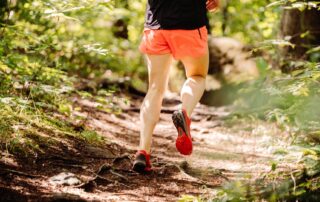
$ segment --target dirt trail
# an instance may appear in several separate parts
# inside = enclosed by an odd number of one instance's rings
[[[179,100],[171,98],[165,100],[160,120],[154,133],[152,155],[153,173],[146,175],[140,175],[131,171],[133,156],[139,141],[139,108],[142,97],[132,98],[131,106],[123,106],[123,113],[116,115],[101,111],[96,108],[97,103],[74,97],[75,104],[83,109],[75,115],[86,117],[85,125],[96,131],[106,139],[107,143],[99,146],[90,146],[81,141],[74,139],[59,138],[60,144],[53,147],[46,148],[46,155],[31,159],[19,158],[3,153],[0,163],[0,201],[98,201],[175,201],[182,195],[208,195],[213,194],[214,190],[227,181],[249,177],[253,179],[270,170],[271,161],[275,157],[271,155],[276,149],[286,145],[285,135],[280,135],[285,139],[279,139],[279,130],[271,124],[263,123],[250,124],[246,123],[229,124],[222,120],[229,113],[227,107],[215,108],[202,105],[198,106],[192,117],[192,134],[194,141],[194,151],[192,156],[186,157],[179,155],[174,146],[176,131],[171,121],[171,113],[178,108]]]

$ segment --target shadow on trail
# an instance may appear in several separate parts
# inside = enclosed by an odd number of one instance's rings
[[[236,133],[226,133],[226,128],[223,124],[223,117],[229,113],[226,108],[215,108],[202,105],[198,106],[194,113],[192,127],[194,143],[194,154],[189,157],[183,157],[175,149],[176,130],[171,121],[171,115],[179,103],[176,99],[165,100],[160,120],[154,132],[153,141],[152,160],[153,172],[143,175],[136,173],[131,170],[136,147],[139,141],[139,108],[142,98],[132,100],[131,105],[123,107],[123,113],[117,115],[103,111],[97,108],[95,102],[77,97],[73,99],[75,106],[81,108],[75,116],[81,115],[85,121],[80,126],[76,123],[70,123],[76,128],[87,128],[95,131],[104,137],[105,142],[98,144],[90,144],[84,140],[78,139],[73,136],[48,134],[44,131],[44,138],[30,137],[39,146],[40,152],[31,157],[15,156],[3,153],[4,158],[0,159],[0,186],[12,190],[5,193],[3,197],[20,197],[18,201],[32,199],[36,196],[43,201],[71,199],[75,201],[131,201],[135,200],[146,201],[166,201],[171,200],[175,201],[183,194],[203,195],[207,193],[208,189],[213,189],[220,186],[225,182],[233,179],[237,176],[258,173],[265,170],[269,156],[263,153],[256,154],[252,152],[256,145],[250,134]],[[49,144],[41,144],[47,136],[54,140]],[[2,172],[1,168],[11,168],[6,172]],[[61,116],[61,121],[68,121],[65,117]],[[227,141],[234,137],[233,141]]]

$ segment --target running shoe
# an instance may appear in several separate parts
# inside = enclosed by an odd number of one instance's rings
[[[191,155],[192,151],[192,140],[190,132],[190,127],[191,121],[187,114],[185,110],[178,110],[173,113],[172,118],[174,124],[178,132],[178,136],[176,140],[176,147],[179,152],[184,155]]]
[[[150,172],[151,170],[150,155],[144,150],[138,150],[136,154],[134,163],[133,164],[133,170],[139,173]]]

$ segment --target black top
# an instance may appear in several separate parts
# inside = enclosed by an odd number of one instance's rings
[[[196,29],[208,24],[206,4],[206,0],[148,0],[147,6],[146,15],[145,27],[152,29],[188,29],[186,30]]]

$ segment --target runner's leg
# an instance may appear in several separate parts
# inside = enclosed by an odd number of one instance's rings
[[[164,55],[146,55],[148,65],[149,85],[147,94],[142,104],[140,112],[141,131],[140,132],[140,150],[144,150],[148,153],[150,153],[151,144],[152,140],[152,134],[156,124],[159,120],[161,107],[164,94],[168,83],[170,66],[172,62],[172,58],[171,54],[166,54]]]
[[[185,57],[181,58],[181,60],[185,67],[187,79],[184,84],[181,93],[182,109],[185,109],[189,117],[190,117],[193,110],[201,98],[205,89],[205,79],[208,73],[209,59],[208,48],[204,56],[198,57]]]

